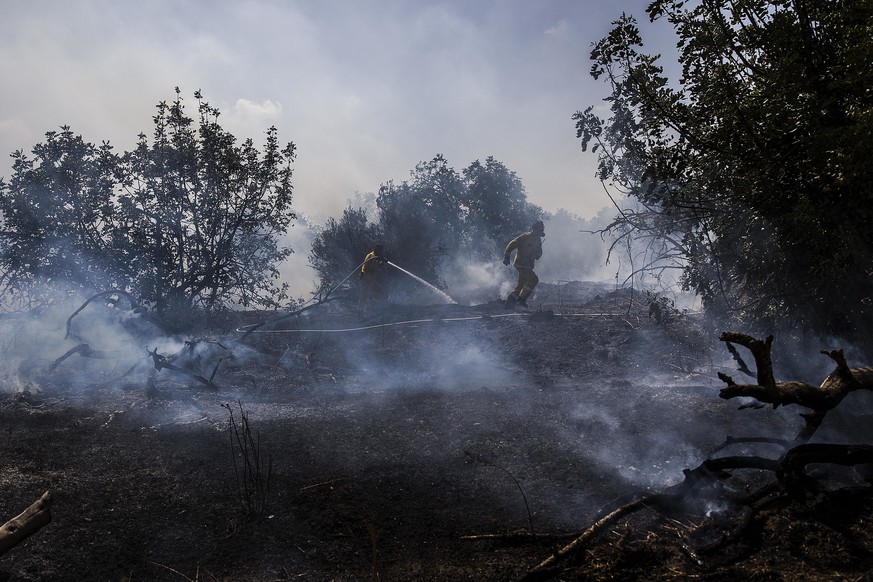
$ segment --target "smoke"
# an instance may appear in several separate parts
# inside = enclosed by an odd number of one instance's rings
[[[295,298],[309,298],[317,287],[317,277],[315,271],[310,266],[308,260],[309,251],[316,236],[316,232],[308,218],[299,214],[279,241],[280,246],[290,247],[293,252],[278,266],[279,276],[279,283],[288,283],[288,293]]]
[[[604,209],[598,214],[590,219],[584,219],[560,208],[555,214],[547,214],[544,218],[546,236],[543,241],[543,257],[538,261],[535,269],[541,281],[548,282],[571,281],[602,281],[615,278],[618,266],[606,264],[610,239],[601,237],[598,232],[606,227],[611,221],[613,209]]]
[[[180,350],[184,343],[165,336],[140,314],[135,314],[123,304],[124,299],[108,297],[91,303],[70,321],[68,338],[67,330],[68,320],[83,304],[87,298],[75,293],[57,295],[56,300],[37,312],[8,314],[0,318],[0,368],[3,380],[0,387],[3,392],[38,391],[45,384],[58,384],[79,389],[91,384],[122,376],[136,364],[147,362],[146,346],[166,354]],[[69,353],[65,360],[57,361]]]
[[[446,289],[455,300],[464,305],[473,305],[487,302],[495,299],[507,292],[506,288],[510,285],[507,276],[508,269],[498,260],[491,262],[482,262],[472,261],[467,258],[455,257],[454,261],[444,270]]]
[[[592,219],[583,219],[560,208],[555,214],[545,214],[546,236],[543,242],[543,255],[534,267],[541,283],[565,283],[571,281],[604,281],[615,277],[615,267],[605,264],[610,240],[604,240],[595,232],[605,227],[609,222],[609,215],[605,210]],[[480,260],[463,251],[445,262],[441,273],[448,293],[461,304],[472,305],[483,303],[506,297],[515,287],[518,272],[510,266],[502,265],[503,247],[509,240],[497,243],[492,260]],[[536,299],[536,290],[532,298]]]

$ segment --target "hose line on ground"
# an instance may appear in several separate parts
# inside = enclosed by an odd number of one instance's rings
[[[244,326],[237,329],[238,332],[248,328],[240,339],[241,342],[249,335],[267,323],[274,323],[300,314],[307,310],[315,307],[327,301],[330,295],[343,284],[353,275],[360,270],[367,261],[365,260],[352,270],[343,280],[332,288],[323,296],[314,303],[308,306],[309,300],[300,307],[294,311],[250,326]]]
[[[267,330],[256,332],[277,334],[288,333],[341,333],[361,331],[390,327],[416,324],[482,320],[486,321],[501,318],[531,316],[535,313],[507,313],[505,314],[486,315],[466,317],[420,319],[391,322],[348,328],[327,329],[323,328]],[[604,317],[619,316],[619,314],[599,313],[571,313],[567,314],[553,313],[553,317]],[[254,333],[253,329],[246,333]]]

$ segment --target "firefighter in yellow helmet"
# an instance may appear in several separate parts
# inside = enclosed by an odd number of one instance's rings
[[[380,279],[380,273],[382,266],[388,261],[384,256],[383,245],[377,243],[371,252],[367,254],[361,267],[360,276],[359,299],[359,307],[364,308],[368,305],[378,303],[384,297],[385,291]]]
[[[533,269],[535,261],[542,257],[542,238],[545,234],[543,221],[538,220],[532,224],[531,230],[520,235],[508,243],[504,252],[503,264],[509,265],[512,251],[516,251],[513,266],[518,270],[518,282],[515,288],[506,300],[505,307],[510,308],[517,304],[527,308],[526,301],[538,283],[538,278]]]

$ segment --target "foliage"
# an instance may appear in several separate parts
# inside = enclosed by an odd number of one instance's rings
[[[675,305],[675,300],[655,292],[648,290],[646,292],[645,303],[648,307],[648,316],[659,324],[668,324],[675,321],[687,312],[687,310],[679,310]]]
[[[357,265],[376,242],[382,242],[391,261],[410,269],[426,280],[440,281],[442,269],[448,259],[460,257],[487,259],[497,257],[508,240],[529,227],[542,212],[539,208],[527,202],[525,189],[517,175],[492,157],[488,157],[484,164],[477,160],[458,174],[441,154],[431,160],[417,164],[408,181],[397,184],[390,182],[382,185],[376,198],[377,216],[371,222],[364,208],[347,208],[339,220],[331,218],[317,236],[310,255],[310,263],[316,270],[323,287],[338,283]]]
[[[677,0],[656,0],[647,7],[651,21],[666,21],[676,30],[681,79],[669,81],[656,57],[639,52],[642,41],[635,19],[622,15],[608,36],[593,46],[591,74],[611,84],[611,118],[602,120],[591,107],[574,115],[583,147],[599,153],[599,176],[640,202],[636,214],[618,217],[614,227],[627,228],[668,242],[663,253],[682,259],[684,286],[699,292],[708,308],[722,310],[741,320],[767,323],[785,319],[820,332],[847,332],[852,321],[861,329],[872,321],[871,288],[873,141],[873,73],[868,62],[873,50],[873,4],[864,0],[708,0],[690,3]]]
[[[53,283],[86,290],[111,287],[129,291],[153,303],[162,311],[191,306],[216,307],[229,303],[271,305],[284,296],[273,284],[278,275],[276,265],[291,252],[277,242],[294,216],[291,211],[293,144],[280,147],[275,126],[268,129],[263,153],[249,139],[240,144],[216,122],[220,112],[196,94],[199,118],[188,117],[178,87],[173,103],[159,102],[151,144],[143,133],[134,149],[117,156],[106,141],[99,148],[85,142],[68,128],[46,134],[46,142],[33,147],[33,158],[17,150],[10,182],[0,184],[0,207],[5,221],[0,246],[0,269],[3,273],[3,291],[32,290],[42,283]]]
[[[313,241],[309,260],[319,279],[321,292],[326,292],[342,282],[347,275],[356,269],[368,252],[372,250],[374,245],[381,237],[378,225],[369,222],[365,209],[347,207],[338,220],[332,217],[328,219],[325,225],[318,233]]]
[[[49,282],[66,281],[81,287],[98,287],[111,277],[107,272],[108,266],[101,259],[106,256],[110,246],[108,231],[115,220],[115,208],[112,202],[116,158],[107,142],[97,147],[74,135],[68,126],[63,126],[60,132],[53,131],[46,133],[46,141],[33,147],[33,159],[18,151],[13,154],[13,174],[9,183],[0,182],[0,210],[3,216],[3,229],[0,241],[0,267],[4,294],[27,294],[39,279]]]

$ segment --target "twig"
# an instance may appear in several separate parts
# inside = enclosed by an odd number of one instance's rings
[[[522,496],[526,509],[531,533],[535,534],[531,510],[525,493],[519,482],[513,474],[507,469],[501,466],[486,460],[467,451],[464,451],[469,460],[473,461],[477,460],[482,464],[496,468],[507,474],[515,484]]]
[[[147,349],[148,354],[151,356],[156,370],[167,369],[187,375],[204,384],[213,388],[218,388],[211,379],[207,379],[202,376],[191,371],[171,363],[169,361],[166,357],[157,353],[157,349],[150,351]]]
[[[512,542],[517,541],[527,541],[546,540],[563,539],[580,536],[580,532],[553,533],[534,533],[526,531],[511,532],[494,534],[476,534],[461,536],[460,539],[464,541],[484,541],[503,540]]]
[[[346,480],[348,479],[344,477],[342,478],[338,478],[306,486],[300,489],[300,491],[304,491],[318,487]]]
[[[153,561],[149,561],[150,564],[157,566],[178,575],[189,582],[197,582],[196,579],[193,579],[173,568]],[[199,570],[199,563],[198,568]]]

